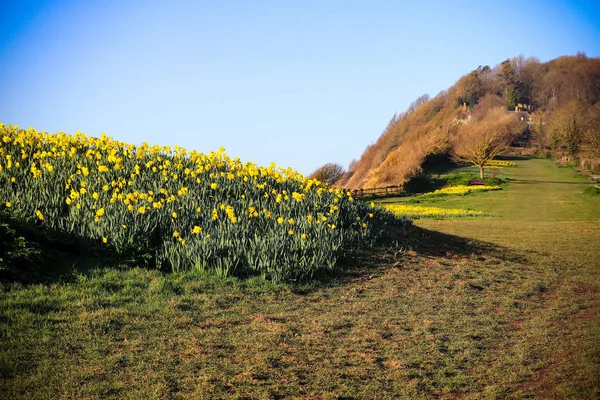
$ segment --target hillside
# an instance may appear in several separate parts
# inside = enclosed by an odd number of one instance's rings
[[[505,114],[513,113],[514,119],[522,124],[512,124],[512,141],[522,146],[533,147],[538,152],[551,152],[555,155],[565,155],[590,167],[600,167],[594,160],[600,157],[600,134],[597,128],[600,124],[600,58],[590,58],[581,53],[574,56],[565,56],[543,63],[535,58],[516,57],[505,61],[495,67],[481,66],[462,77],[452,87],[431,99],[426,94],[413,102],[406,112],[393,117],[377,141],[366,148],[359,161],[353,164],[338,185],[351,189],[369,188],[403,184],[423,172],[423,164],[429,155],[443,155],[454,157],[458,148],[484,128],[491,118],[488,114],[491,110],[502,109]]]

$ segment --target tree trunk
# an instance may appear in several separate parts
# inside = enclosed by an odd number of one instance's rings
[[[480,178],[483,179],[484,177],[484,168],[483,166],[479,166],[480,172]]]

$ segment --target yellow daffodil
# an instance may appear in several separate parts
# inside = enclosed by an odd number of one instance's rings
[[[385,208],[395,214],[400,215],[414,217],[444,218],[448,217],[471,216],[483,215],[483,212],[463,209],[450,209],[435,207],[417,206],[415,205],[394,204],[390,205],[385,205]]]

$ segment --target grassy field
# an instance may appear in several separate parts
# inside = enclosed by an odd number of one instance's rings
[[[504,169],[511,183],[500,191],[424,200],[423,205],[481,210],[496,216],[441,220],[418,220],[412,232],[389,232],[389,237],[377,248],[347,261],[346,272],[309,285],[276,285],[257,280],[244,281],[191,274],[164,274],[154,270],[128,269],[104,265],[105,260],[71,260],[73,266],[58,278],[42,284],[3,283],[0,293],[0,392],[4,398],[269,398],[344,399],[383,398],[597,398],[600,393],[600,197],[581,194],[589,182],[568,169],[559,169],[548,160],[520,160],[517,167]]]

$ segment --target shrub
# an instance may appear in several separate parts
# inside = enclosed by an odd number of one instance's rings
[[[29,242],[18,232],[14,222],[11,218],[8,210],[2,209],[0,212],[0,278],[13,280],[36,279],[39,275],[42,259],[41,252],[38,246]]]
[[[466,185],[470,185],[471,181],[480,179],[478,174],[474,173],[452,173],[445,176],[444,178],[448,185],[453,186]]]
[[[403,185],[403,189],[408,193],[424,193],[429,191],[434,190],[437,185],[436,181],[427,173],[422,173],[412,178]]]
[[[309,175],[308,179],[315,179],[327,184],[332,185],[339,181],[343,177],[345,173],[343,168],[340,164],[328,163],[319,168]]]
[[[470,186],[472,181],[480,181],[479,174],[463,172],[464,173],[455,173],[449,174],[444,177],[443,178],[449,186]],[[505,180],[495,177],[485,179],[487,185],[492,186],[498,186],[504,184]]]

